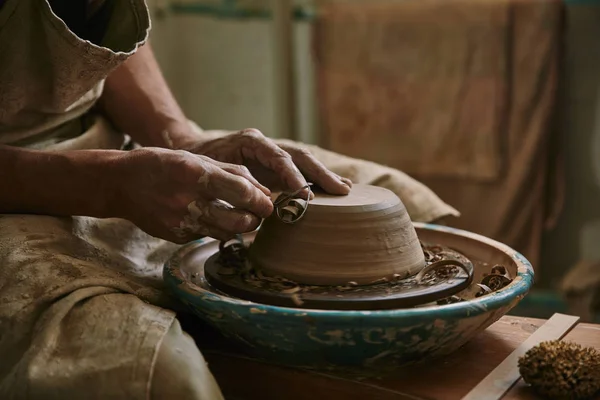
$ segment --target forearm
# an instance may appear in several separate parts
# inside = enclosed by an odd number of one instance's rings
[[[191,131],[188,121],[169,88],[162,74],[149,44],[146,44],[125,62],[108,76],[105,85],[104,92],[99,102],[100,107],[115,126],[120,130],[128,134],[137,142],[145,146],[172,148],[178,148],[189,142],[194,142],[195,136]]]
[[[0,145],[0,213],[40,214],[62,216],[81,215],[101,218],[115,216],[111,214],[114,191],[114,181],[111,174],[112,166],[122,158],[124,152],[100,150],[53,152],[34,151]]]

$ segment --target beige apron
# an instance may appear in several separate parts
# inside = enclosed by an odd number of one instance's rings
[[[127,221],[115,219],[66,218],[20,215],[0,215],[0,399],[168,399],[221,400],[222,396],[193,340],[182,332],[173,311],[178,305],[161,290],[160,267],[177,246],[148,236]],[[120,149],[125,142],[125,136],[112,130],[108,122],[88,112],[102,92],[104,78],[144,42],[150,25],[148,12],[143,0],[116,1],[101,47],[78,38],[54,15],[46,0],[8,0],[0,10],[0,143],[33,148],[58,150],[93,148]]]
[[[160,276],[162,264],[178,246],[148,236],[130,223],[119,219],[97,219],[84,217],[62,218],[26,215],[0,215],[0,399],[137,399],[220,400],[222,396],[193,340],[182,331],[174,315],[179,305],[164,292]],[[98,148],[119,149],[125,142],[125,135],[114,131],[106,119],[89,112],[101,93],[103,79],[145,40],[149,26],[148,13],[143,0],[118,0],[101,47],[79,39],[52,12],[45,0],[8,0],[0,10],[0,143],[50,150]],[[342,156],[309,145],[310,150],[331,169],[356,181],[388,187],[402,197],[413,220],[427,222],[458,213],[427,188],[399,171]],[[222,136],[226,132],[203,132],[204,137]]]

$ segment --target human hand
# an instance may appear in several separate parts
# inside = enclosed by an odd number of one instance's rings
[[[129,152],[119,162],[117,169],[120,180],[116,214],[129,220],[150,235],[177,243],[184,243],[205,236],[209,236],[221,240],[231,239],[235,234],[253,231],[259,226],[261,219],[269,216],[273,210],[269,189],[261,185],[244,166],[229,164],[181,150],[170,150],[154,148],[143,148]]]
[[[280,189],[294,191],[306,186],[308,180],[330,194],[343,195],[348,194],[352,184],[350,180],[339,176],[330,171],[308,151],[293,145],[278,145],[259,131],[254,129],[247,129],[224,137],[205,141],[195,145],[188,147],[191,152],[204,155],[219,161],[240,165],[245,165],[257,180],[273,190]]]

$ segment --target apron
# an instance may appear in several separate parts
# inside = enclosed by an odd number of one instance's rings
[[[98,219],[82,217],[60,218],[45,216],[0,214],[0,382],[0,399],[149,399],[153,389],[151,385],[156,364],[159,376],[170,361],[169,348],[186,349],[176,331],[175,311],[179,306],[162,288],[161,270],[163,262],[178,246],[149,236],[127,221],[116,219]],[[148,11],[143,0],[112,1],[113,10],[108,20],[101,45],[80,39],[54,13],[45,0],[7,0],[0,10],[0,144],[48,150],[99,149],[121,149],[126,141],[126,136],[114,130],[108,122],[93,112],[93,106],[101,94],[105,77],[131,55],[145,42],[150,25]],[[210,372],[197,369],[189,372],[201,371],[194,378],[213,391],[211,395],[192,398],[221,399]],[[161,362],[160,354],[166,354],[167,358]],[[159,384],[169,384],[168,377]]]
[[[143,0],[121,1],[109,1],[112,11],[104,33],[101,45],[82,40],[68,29],[64,22],[55,15],[46,0],[8,0],[0,9],[0,54],[4,55],[0,67],[0,143],[26,147],[43,148],[79,135],[91,125],[85,116],[101,95],[105,77],[136,51],[146,40],[150,27],[149,14]]]

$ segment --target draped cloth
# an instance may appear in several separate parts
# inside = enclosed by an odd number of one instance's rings
[[[476,232],[508,244],[521,252],[537,267],[543,230],[553,226],[561,209],[564,197],[561,155],[557,132],[554,128],[561,48],[563,5],[561,1],[498,0],[494,1],[472,0],[323,0],[314,31],[314,40],[323,146],[329,150],[383,164],[404,171],[429,187],[445,201],[462,212],[461,218],[451,221],[452,226]]]

